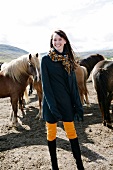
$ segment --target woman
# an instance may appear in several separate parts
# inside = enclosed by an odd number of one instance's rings
[[[69,41],[65,33],[61,30],[57,30],[52,34],[50,42],[50,49],[49,54],[43,57],[41,63],[41,67],[42,83],[44,95],[43,98],[43,117],[46,122],[48,147],[51,159],[52,167],[53,170],[58,170],[57,156],[56,151],[56,144],[57,122],[59,121],[63,121],[64,128],[67,136],[71,144],[71,146],[74,158],[75,158],[78,170],[84,170],[84,169],[81,158],[81,154],[77,136],[75,127],[74,126],[74,117],[76,113],[77,117],[82,119],[83,121],[83,111],[82,104],[81,104],[75,75],[74,70],[77,66],[75,61],[74,58],[74,53],[72,49]]]

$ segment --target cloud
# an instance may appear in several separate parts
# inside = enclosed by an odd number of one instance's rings
[[[46,0],[41,0],[40,3],[36,0],[13,0],[7,1],[9,0],[0,1],[1,10],[0,11],[0,19],[1,23],[0,32],[0,43],[4,43],[16,46],[24,49],[28,51],[44,52],[49,50],[49,43],[50,37],[53,31],[58,28],[64,30],[68,35],[71,42],[79,51],[84,50],[90,50],[94,48],[104,48],[109,46],[113,48],[112,38],[109,36],[113,35],[113,27],[112,23],[113,9],[113,4],[112,0],[69,0],[71,1],[58,0],[55,2],[52,0],[44,1]]]

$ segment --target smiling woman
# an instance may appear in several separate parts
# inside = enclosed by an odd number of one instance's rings
[[[61,30],[57,30],[53,32],[53,33],[50,40],[50,49],[49,53],[45,56],[42,57],[41,66],[42,85],[43,89],[43,118],[46,122],[48,147],[51,159],[52,169],[58,170],[57,156],[56,151],[56,143],[57,123],[62,120],[66,134],[66,135],[70,142],[74,158],[75,158],[78,170],[84,170],[84,169],[81,157],[81,152],[79,146],[78,138],[76,132],[76,130],[74,124],[74,119],[75,113],[82,121],[83,119],[83,110],[79,95],[76,79],[76,76],[74,70],[77,66],[77,63],[75,62],[73,49],[71,47],[70,43],[66,34]]]

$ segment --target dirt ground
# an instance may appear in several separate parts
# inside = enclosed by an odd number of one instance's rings
[[[45,122],[42,120],[40,121],[35,118],[38,113],[38,99],[35,90],[30,98],[30,102],[26,106],[25,112],[25,116],[23,118],[20,109],[18,113],[20,126],[19,125],[18,129],[10,128],[9,123],[9,119],[11,111],[11,105],[9,99],[10,98],[0,99],[0,170],[50,170],[51,166],[46,139],[46,135]],[[82,123],[75,122],[75,124],[77,131],[81,150],[82,154],[83,163],[86,170],[113,170],[113,130],[106,127],[102,125],[102,119],[100,111],[98,105],[96,93],[93,88],[91,80],[89,80],[87,84],[89,92],[89,98],[91,105],[91,107],[84,106],[84,122]],[[65,135],[61,122],[58,123],[57,144],[57,151],[59,167],[59,170],[76,170],[76,165],[72,155],[70,145],[68,140]],[[112,121],[113,123],[113,116],[111,113]]]

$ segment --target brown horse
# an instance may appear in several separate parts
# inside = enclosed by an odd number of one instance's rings
[[[94,67],[99,61],[104,60],[105,60],[105,57],[99,54],[93,54],[95,55],[91,55],[88,57],[79,61],[79,63],[80,67],[77,67],[76,71],[75,69],[77,79],[78,87],[79,91],[82,104],[84,104],[84,100],[88,107],[89,105],[90,107],[90,103],[88,97],[88,91],[87,86],[86,82],[87,84],[87,79],[89,78],[90,74]],[[84,97],[85,95],[85,99]]]
[[[102,114],[103,124],[107,126],[111,126],[111,122],[110,113],[109,109],[110,109],[111,102],[113,98],[113,61],[109,60],[103,60],[105,61],[100,61],[100,62],[96,64],[92,72],[92,77],[93,85],[97,93],[98,102],[99,104],[100,110]]]
[[[42,85],[41,79],[37,82],[38,81],[34,81],[33,86],[37,93],[37,94],[39,101],[39,112],[37,116],[36,117],[36,118],[41,119],[42,117],[42,100],[43,96]]]
[[[78,65],[78,66],[75,70],[75,71],[77,82],[79,93],[82,105],[84,105],[84,95],[85,97],[85,98],[87,106],[91,106],[90,105],[88,97],[88,91],[86,83],[87,79],[87,69],[85,67]]]
[[[13,111],[11,115],[12,123],[13,126],[17,126],[18,121],[17,119],[18,105],[18,101],[21,100],[21,96],[22,97],[26,87],[26,85],[29,75],[33,75],[34,79],[39,79],[39,75],[37,70],[36,67],[36,63],[31,54],[27,54],[29,55],[24,55],[18,58],[13,60],[7,64],[7,65],[0,73],[0,98],[10,97],[11,105],[12,105],[12,109]]]

